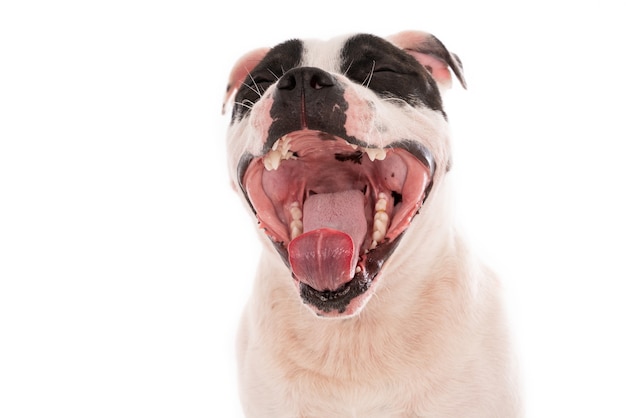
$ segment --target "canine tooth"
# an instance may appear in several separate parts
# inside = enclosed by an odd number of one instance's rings
[[[275,151],[279,151],[284,155],[288,150],[289,152],[289,147],[291,138],[287,136],[284,136],[275,141],[273,145],[272,146],[272,150]]]
[[[376,240],[373,240],[370,246],[369,250],[373,250],[374,249],[377,247],[378,243]]]
[[[272,146],[272,150],[278,150],[278,149],[283,147],[286,141],[287,143],[289,142],[289,138],[286,136],[284,136],[275,141],[273,145]]]
[[[370,160],[370,161],[379,160],[384,160],[386,157],[386,152],[384,149],[378,148],[365,148],[364,150],[367,154]]]
[[[266,155],[263,160],[265,168],[269,171],[278,169],[279,165],[282,160],[286,160],[294,158],[294,154],[289,148],[289,143],[291,139],[287,136],[281,138],[274,142],[270,151]]]
[[[268,154],[263,158],[263,162],[266,169],[269,171],[278,169],[281,159],[281,154],[278,152],[273,150],[273,151],[268,152]]]

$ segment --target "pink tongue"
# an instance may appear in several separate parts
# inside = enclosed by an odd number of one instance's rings
[[[365,200],[363,193],[355,190],[341,192],[311,195],[303,204],[303,234],[291,241],[288,248],[290,264],[293,272],[298,280],[320,291],[329,290],[336,290],[351,280],[354,274],[359,255],[359,251],[367,231],[367,223],[364,210]]]

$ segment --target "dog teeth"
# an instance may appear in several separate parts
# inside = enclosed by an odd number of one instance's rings
[[[381,148],[362,148],[357,145],[344,140],[346,145],[350,146],[354,150],[360,150],[367,154],[369,158],[372,162],[376,160],[384,160],[386,157],[386,150]]]
[[[294,220],[301,220],[302,218],[302,211],[298,202],[292,202],[292,203],[289,210],[291,215]]]
[[[375,205],[375,211],[373,228],[372,237],[372,242],[369,249],[374,249],[384,240],[387,230],[389,223],[389,216],[386,211],[389,198],[383,193],[379,193],[377,201]]]
[[[290,143],[291,139],[287,134],[285,136],[275,141],[271,149],[263,158],[263,162],[264,166],[267,171],[277,170],[283,160],[295,159],[294,153],[290,149]],[[362,148],[357,145],[345,141],[353,150],[362,150],[372,162],[376,160],[384,160],[386,157],[386,150],[382,148]]]
[[[386,150],[381,148],[365,148],[364,151],[372,162],[376,160],[384,160],[386,157]]]
[[[385,238],[389,222],[389,216],[387,213],[387,208],[389,197],[383,193],[379,193],[375,206],[375,212],[372,230],[372,241],[370,246],[370,250],[376,248]],[[263,162],[264,166],[267,171],[277,170],[283,160],[295,159],[294,154],[290,149],[290,144],[291,138],[287,135],[274,142],[272,148],[263,158]],[[288,209],[291,219],[289,223],[289,228],[290,238],[293,240],[303,233],[302,210],[298,202],[292,202]],[[359,149],[368,155],[369,161],[382,160],[386,159],[386,150],[382,148],[363,148],[347,142],[354,150]]]
[[[271,150],[267,153],[263,159],[263,163],[266,170],[270,171],[278,169],[282,160],[286,160],[295,158],[293,152],[289,151],[291,138],[289,136],[285,136],[274,142]]]
[[[372,241],[369,248],[370,250],[374,249],[385,239],[390,219],[387,210],[388,203],[390,199],[385,193],[379,193],[375,206],[375,213],[373,221],[372,236]],[[303,216],[302,209],[299,202],[295,201],[288,206],[287,210],[291,219],[289,225],[290,239],[293,240],[303,233],[303,224],[302,220]]]
[[[272,150],[263,158],[263,162],[265,169],[269,171],[278,169],[281,160],[281,156],[279,152]]]
[[[383,193],[379,193],[378,199],[375,206],[375,210],[377,213],[380,212],[385,212],[386,214],[387,202],[387,198],[385,194]]]
[[[293,202],[290,206],[289,210],[292,220],[290,223],[290,235],[292,240],[296,238],[303,233],[302,211],[298,202]]]
[[[303,233],[303,225],[302,221],[292,221],[290,225],[291,230],[290,232],[290,236],[292,240],[296,238]]]

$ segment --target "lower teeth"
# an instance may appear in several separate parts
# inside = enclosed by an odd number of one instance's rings
[[[372,236],[372,242],[370,248],[371,249],[377,248],[377,245],[383,241],[386,234],[389,221],[389,217],[386,211],[388,199],[384,193],[379,193],[377,201],[375,207],[376,212],[374,216],[374,220]]]
[[[298,202],[293,202],[290,206],[289,210],[292,220],[290,224],[291,239],[293,240],[302,234],[303,230],[302,215],[302,211]]]
[[[383,193],[379,193],[375,208],[376,212],[374,216],[372,237],[372,241],[369,249],[374,249],[383,241],[386,234],[389,223],[389,216],[386,211],[388,200],[387,196]],[[289,212],[291,219],[289,226],[290,230],[290,238],[293,240],[303,233],[302,210],[298,202],[292,202],[289,208]]]

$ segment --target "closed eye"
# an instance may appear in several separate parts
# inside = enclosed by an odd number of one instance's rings
[[[278,80],[278,78],[272,71],[268,69],[267,71],[260,71],[254,72],[250,74],[250,78],[251,82],[249,84],[245,83],[244,84],[247,88],[247,93],[245,92],[241,93],[253,104],[259,98],[263,95],[268,88]]]
[[[262,84],[266,87],[278,81],[279,77],[269,68],[264,71],[255,72],[251,74],[251,78],[253,82],[259,85]]]
[[[391,72],[396,73],[397,71],[389,67],[379,67],[381,68],[376,68],[374,69],[374,73],[378,73]]]
[[[259,76],[253,76],[252,79],[254,84],[258,86],[262,86],[266,88],[277,81],[276,79],[270,79],[269,77]]]

